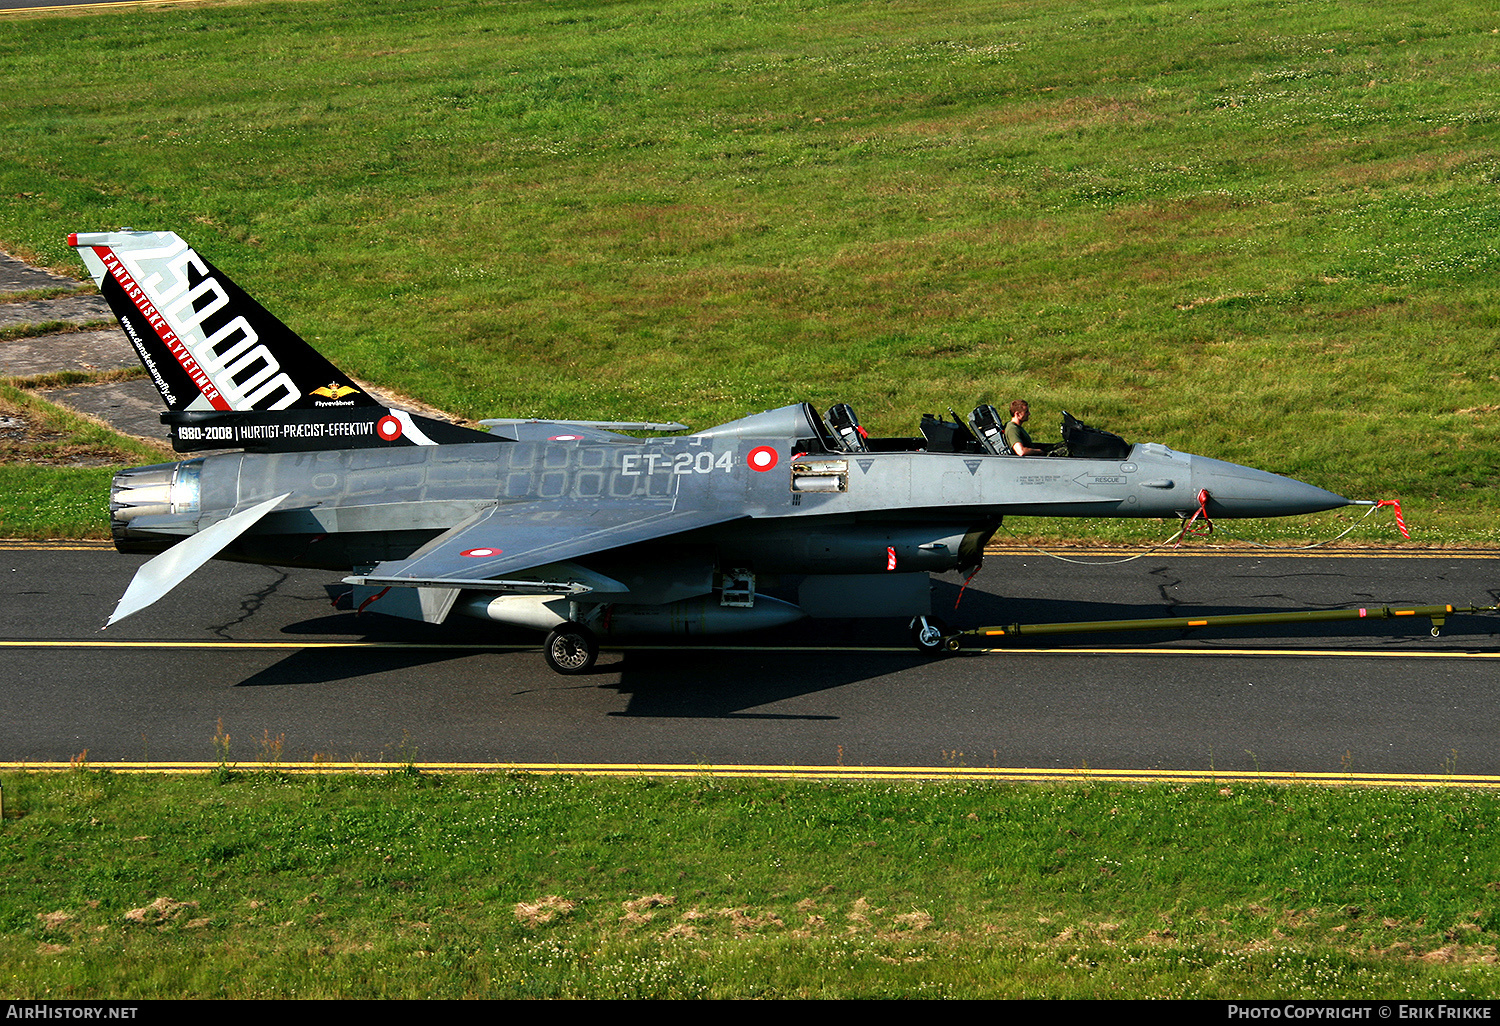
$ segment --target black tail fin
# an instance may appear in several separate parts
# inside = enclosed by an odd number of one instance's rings
[[[126,231],[70,235],[69,242],[79,252],[166,403],[174,448],[180,451],[229,447],[275,451],[501,440],[494,436],[389,408],[363,390],[174,233]]]

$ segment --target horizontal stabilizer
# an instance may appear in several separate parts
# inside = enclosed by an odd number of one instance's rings
[[[677,423],[602,421],[552,421],[498,418],[480,420],[480,424],[488,427],[493,435],[516,441],[572,441],[637,443],[638,439],[616,433],[622,431],[676,432],[688,430],[688,425]]]
[[[157,601],[197,570],[285,500],[292,493],[286,493],[235,514],[187,538],[156,556],[140,567],[105,626],[109,626]]]

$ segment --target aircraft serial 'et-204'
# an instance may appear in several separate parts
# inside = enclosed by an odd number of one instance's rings
[[[1064,416],[1065,456],[1023,459],[1004,446],[1002,414],[981,405],[963,422],[923,416],[920,438],[868,438],[846,403],[822,416],[803,402],[692,433],[642,439],[620,430],[687,431],[682,425],[496,419],[483,432],[389,407],[361,389],[176,235],[125,230],[69,236],[168,405],[163,418],[177,452],[223,451],[117,473],[111,491],[111,527],[119,552],[156,554],[136,573],[109,624],[152,604],[211,559],[342,571],[356,607],[439,624],[455,613],[548,632],[544,656],[559,673],[584,673],[596,659],[599,638],[648,633],[704,634],[766,628],[810,617],[901,617],[921,648],[940,648],[943,627],[931,618],[930,573],[977,569],[986,543],[1006,515],[1073,517],[1275,517],[1348,506],[1352,501],[1297,480],[1148,443],[1133,444]]]

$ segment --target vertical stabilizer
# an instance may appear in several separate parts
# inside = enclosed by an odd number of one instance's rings
[[[201,410],[240,411],[357,407],[379,404],[173,232],[121,232],[71,234],[68,242],[78,250],[171,411]]]
[[[173,232],[118,231],[69,235],[169,409],[164,418],[177,451],[230,448],[277,451],[501,441],[500,437],[390,408],[368,394]]]

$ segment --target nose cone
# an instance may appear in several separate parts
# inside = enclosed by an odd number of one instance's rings
[[[1331,492],[1294,479],[1210,458],[1193,456],[1191,467],[1192,488],[1195,496],[1200,489],[1208,492],[1207,512],[1211,517],[1236,518],[1276,517],[1312,513],[1351,505],[1350,500]]]

